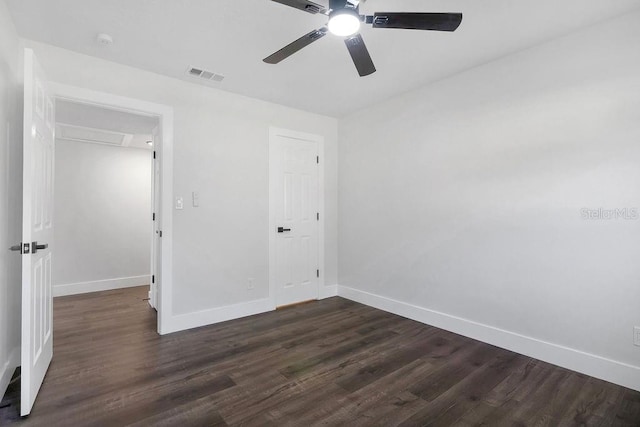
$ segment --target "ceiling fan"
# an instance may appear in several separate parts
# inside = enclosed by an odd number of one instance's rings
[[[329,8],[307,0],[271,0],[312,14],[323,14],[329,17],[328,24],[320,29],[312,31],[264,59],[263,61],[270,64],[277,64],[297,52],[330,33],[344,38],[345,43],[360,76],[363,77],[374,73],[376,69],[362,37],[359,32],[362,23],[371,24],[373,28],[383,28],[446,31],[451,32],[456,30],[462,22],[462,13],[401,13],[377,12],[372,15],[359,15],[359,5],[365,0],[329,0]]]

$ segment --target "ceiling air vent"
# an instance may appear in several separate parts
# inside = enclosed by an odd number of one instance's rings
[[[210,71],[201,69],[201,68],[192,67],[188,69],[187,74],[193,77],[199,78],[204,80],[216,82],[220,82],[224,80],[225,76]]]
[[[305,6],[305,10],[309,12],[309,13],[316,14],[320,12],[322,10],[320,6],[318,5],[312,4],[308,4]]]

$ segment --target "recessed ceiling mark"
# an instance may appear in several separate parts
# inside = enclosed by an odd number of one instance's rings
[[[105,46],[109,46],[113,44],[113,39],[109,34],[103,33],[99,33],[96,38],[96,42],[100,45]]]

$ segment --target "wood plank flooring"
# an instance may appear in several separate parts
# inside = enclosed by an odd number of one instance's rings
[[[30,417],[19,419],[18,382],[14,383],[0,406],[10,405],[0,409],[0,425],[37,426],[299,426],[328,425],[351,426],[480,426],[640,426],[640,393],[633,391],[343,299],[334,298],[162,337],[155,333],[156,314],[145,302],[146,287],[58,298],[54,302],[54,359]]]

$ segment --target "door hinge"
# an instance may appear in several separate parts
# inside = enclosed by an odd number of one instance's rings
[[[319,221],[320,217],[319,213],[317,213],[317,221]]]
[[[319,278],[319,268],[317,271],[317,278]]]
[[[158,230],[159,237],[162,237],[163,234],[161,230],[159,232]]]
[[[155,282],[155,275],[152,275],[152,284],[156,283]]]
[[[153,151],[153,159],[156,159],[156,151]]]
[[[317,156],[317,164],[319,164],[319,156]]]
[[[156,218],[156,214],[154,212],[152,215],[152,219],[154,222]]]

